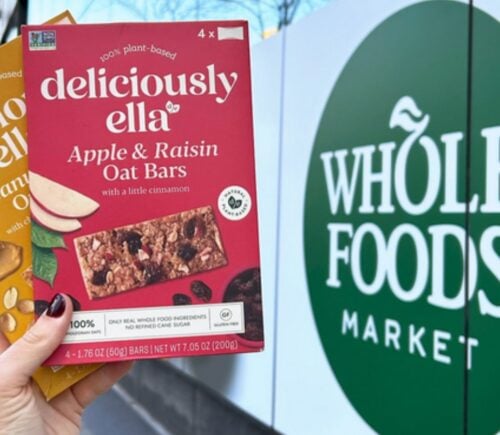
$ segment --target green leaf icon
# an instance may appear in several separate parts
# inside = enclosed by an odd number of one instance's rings
[[[33,274],[38,278],[48,283],[53,286],[55,277],[57,272],[58,264],[56,257],[51,248],[41,248],[34,244],[33,245]]]
[[[237,200],[232,196],[230,196],[228,200],[228,202],[229,206],[233,209],[236,209],[240,207],[242,203],[242,200]]]
[[[32,222],[31,232],[32,238],[32,243],[41,248],[65,248],[66,246],[63,238],[60,234],[46,229],[42,227],[35,222]]]

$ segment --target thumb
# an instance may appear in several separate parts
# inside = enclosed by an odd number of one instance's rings
[[[25,334],[0,355],[0,373],[2,373],[2,387],[6,387],[15,388],[25,386],[29,381],[31,376],[41,365],[56,349],[62,341],[69,326],[73,310],[71,300],[68,296],[61,294],[56,294],[48,308]]]

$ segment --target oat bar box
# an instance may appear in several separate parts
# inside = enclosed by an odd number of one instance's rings
[[[35,224],[34,237],[52,241],[49,247],[34,251],[34,262],[39,265],[33,276],[37,298],[48,301],[57,291],[71,294],[78,309],[63,344],[47,363],[60,365],[117,360],[260,351],[264,346],[253,141],[250,72],[247,22],[241,21],[208,22],[99,24],[58,27],[25,26],[23,30],[25,79],[30,153],[31,214]]]
[[[21,337],[32,324],[35,310],[41,312],[48,305],[47,301],[34,300],[32,284],[32,251],[29,203],[28,164],[27,160],[28,144],[26,132],[26,105],[24,91],[22,64],[22,45],[20,37],[0,46],[0,332],[12,343]],[[41,367],[33,376],[45,397],[51,399],[96,369],[97,365],[76,365],[62,368]],[[60,25],[74,23],[73,18],[66,12],[50,20]],[[49,240],[43,240],[43,246],[51,245]],[[36,272],[40,264],[35,264]],[[39,238],[34,242],[41,243]],[[32,249],[40,249],[37,245]]]

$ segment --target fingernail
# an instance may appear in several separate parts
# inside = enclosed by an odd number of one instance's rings
[[[62,316],[64,312],[66,307],[66,303],[65,299],[62,295],[58,293],[54,297],[50,303],[46,313],[49,317],[57,318]]]

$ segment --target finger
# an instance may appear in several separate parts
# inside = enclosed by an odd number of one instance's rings
[[[0,371],[2,374],[2,386],[15,387],[20,387],[26,385],[32,375],[35,371],[56,349],[62,341],[69,326],[73,310],[71,301],[68,296],[59,294],[55,296],[48,309],[22,337],[14,343],[0,355]],[[3,384],[8,381],[8,385]]]
[[[4,335],[4,334],[0,332],[0,354],[4,352],[9,346],[9,343],[7,339]]]
[[[71,389],[76,400],[83,410],[86,407],[99,396],[108,390],[130,370],[133,365],[133,361],[123,361],[125,362],[110,363],[106,364],[95,372],[91,374],[73,386]],[[52,403],[57,403],[58,398],[55,398]]]

